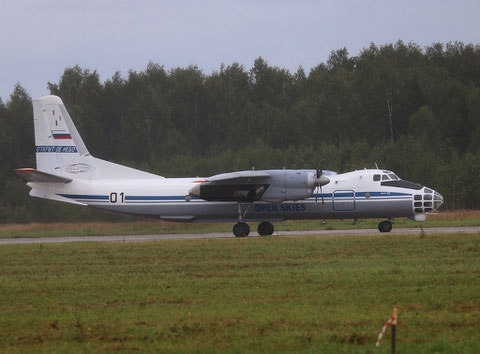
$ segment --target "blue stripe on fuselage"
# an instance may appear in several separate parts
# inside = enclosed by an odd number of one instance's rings
[[[75,199],[94,200],[109,200],[109,196],[99,195],[86,195],[68,194],[57,194],[60,196],[65,197],[71,199]]]
[[[407,193],[391,192],[359,192],[355,194],[355,198],[371,198],[376,200],[381,199],[408,199],[412,195]],[[125,202],[133,202],[137,203],[146,202],[177,201],[185,201],[185,196],[127,196],[125,196]],[[61,196],[72,199],[95,200],[109,200],[109,195],[90,195],[68,194],[57,194]],[[316,198],[332,198],[332,193],[324,193],[320,194],[313,194],[309,199]],[[353,197],[353,192],[347,193],[335,193],[335,198],[344,197]],[[204,200],[192,196],[191,200],[203,201]],[[369,193],[369,197],[365,195]]]
[[[130,200],[137,200],[135,201],[142,200],[150,201],[153,200],[176,200],[180,199],[185,200],[185,196],[125,196],[125,200],[129,201]],[[191,198],[194,199],[194,197]]]
[[[366,194],[369,194],[369,197],[409,197],[413,194],[408,193],[392,192],[355,192],[355,197],[366,197]],[[332,197],[332,193],[323,193],[321,194],[313,194],[312,197],[326,198],[330,198]],[[351,192],[347,192],[349,193],[335,193],[335,198],[340,197],[353,197],[353,193]]]

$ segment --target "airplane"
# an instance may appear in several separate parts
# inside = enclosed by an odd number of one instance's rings
[[[247,170],[224,173],[202,178],[167,178],[93,157],[85,145],[62,101],[58,96],[50,95],[32,100],[35,136],[36,169],[30,168],[15,169],[16,173],[26,180],[30,189],[30,196],[64,202],[117,213],[158,218],[162,220],[182,222],[214,222],[221,221],[236,222],[233,227],[233,234],[238,237],[248,236],[250,232],[249,222],[259,222],[257,230],[259,235],[272,235],[274,231],[273,221],[309,219],[342,219],[385,218],[378,225],[379,232],[391,232],[394,218],[407,217],[417,221],[424,221],[429,213],[435,212],[444,202],[441,194],[428,187],[401,179],[393,172],[376,168],[359,170],[338,174],[334,172],[311,169],[302,170],[298,169]]]

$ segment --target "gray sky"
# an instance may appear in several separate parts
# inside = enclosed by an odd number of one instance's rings
[[[301,64],[306,71],[327,59],[331,50],[347,47],[351,55],[356,55],[371,42],[378,45],[395,42],[399,39],[425,46],[435,42],[461,41],[476,44],[480,43],[480,1],[420,0],[344,0],[319,1],[285,0],[189,1],[119,0],[0,0],[0,97],[6,103],[16,82],[20,82],[32,97],[48,94],[47,81],[57,82],[66,67],[76,65],[98,71],[102,80],[109,78],[119,69],[125,76],[129,69],[143,71],[150,60],[168,68],[196,64],[207,74],[219,69],[221,63],[229,64],[238,62],[250,69],[255,58],[262,56],[269,64],[295,71]]]

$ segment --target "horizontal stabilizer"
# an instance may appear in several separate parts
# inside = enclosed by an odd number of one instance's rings
[[[35,182],[56,183],[68,183],[72,181],[72,179],[44,172],[31,168],[21,168],[14,170],[18,175],[24,179],[29,182]]]

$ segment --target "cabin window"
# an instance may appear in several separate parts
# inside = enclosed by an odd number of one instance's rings
[[[389,180],[389,177],[386,175],[382,175],[382,180]]]
[[[432,195],[424,195],[424,200],[432,200]]]
[[[422,207],[422,202],[415,202],[414,205],[416,207]]]
[[[414,198],[414,200],[422,200],[422,196],[420,195],[415,195]]]
[[[380,181],[381,177],[379,174],[375,174],[374,176],[373,174],[373,181]]]
[[[432,202],[424,202],[424,206],[427,207],[432,207]]]

